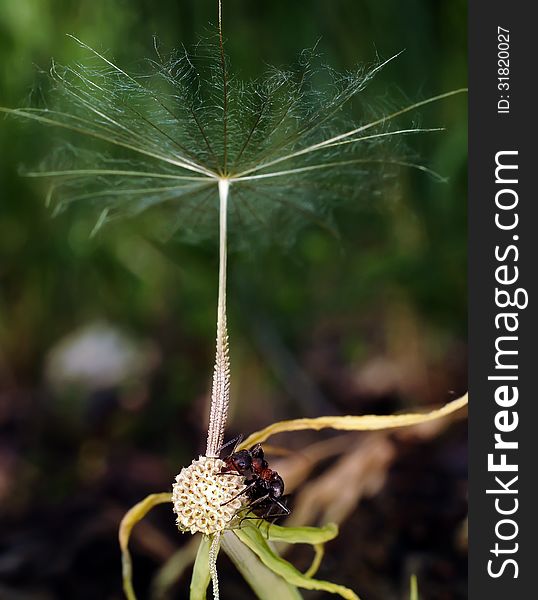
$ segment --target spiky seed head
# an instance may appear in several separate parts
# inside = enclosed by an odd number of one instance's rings
[[[244,496],[239,495],[245,488],[243,477],[230,474],[220,475],[222,468],[225,464],[221,459],[201,456],[183,469],[176,477],[172,493],[173,509],[177,517],[176,524],[181,531],[193,533],[200,532],[207,535],[232,527],[234,518],[245,502]]]

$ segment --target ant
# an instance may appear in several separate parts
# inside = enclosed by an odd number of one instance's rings
[[[270,518],[274,519],[289,515],[290,511],[284,503],[284,481],[277,472],[269,468],[268,463],[265,459],[263,450],[260,444],[256,444],[248,450],[233,451],[230,455],[223,459],[225,463],[220,474],[237,474],[244,477],[246,487],[240,494],[246,494],[250,502],[249,507],[254,514],[263,519]],[[240,436],[227,444],[235,443],[234,450],[242,439]],[[279,508],[281,512],[275,512],[275,507]]]

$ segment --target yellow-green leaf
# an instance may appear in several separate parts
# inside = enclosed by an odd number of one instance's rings
[[[312,527],[308,526],[300,527],[284,527],[272,524],[268,528],[266,533],[269,541],[280,542],[285,542],[293,544],[301,543],[314,545],[327,542],[337,537],[338,533],[338,525],[330,523],[322,527]],[[247,525],[251,527],[256,525]]]
[[[324,591],[339,595],[346,600],[359,600],[358,596],[350,589],[334,583],[314,579],[305,575],[298,570],[290,563],[276,554],[268,544],[261,531],[254,527],[246,527],[243,529],[235,530],[234,532],[240,540],[252,550],[267,567],[284,579],[290,584],[304,589]]]
[[[200,544],[195,561],[191,580],[190,591],[190,600],[206,600],[207,589],[211,580],[210,569],[210,563],[209,554],[211,546],[212,537],[203,535]]]
[[[391,415],[368,415],[326,416],[314,418],[303,418],[277,422],[259,431],[252,434],[240,444],[240,448],[248,448],[257,443],[262,443],[272,436],[278,433],[302,430],[319,430],[328,428],[342,430],[370,431],[403,427],[423,423],[441,418],[462,409],[468,402],[468,393],[464,396],[428,413],[411,413]]]
[[[250,586],[259,600],[301,600],[302,597],[296,587],[267,567],[250,548],[246,545],[231,531],[226,531],[222,537],[221,546],[224,551],[232,561],[245,580]]]
[[[321,527],[286,527],[278,526],[273,524],[269,525],[265,521],[261,520],[258,522],[250,522],[247,526],[264,528],[266,524],[268,528],[262,530],[268,541],[281,543],[298,544],[311,544],[315,553],[312,563],[304,575],[311,578],[318,570],[324,554],[324,543],[333,539],[338,535],[338,525],[331,523]]]
[[[151,494],[131,508],[125,515],[120,523],[119,534],[119,540],[122,553],[122,567],[123,587],[126,597],[130,600],[136,600],[132,580],[132,563],[130,554],[128,548],[129,539],[133,528],[151,509],[160,504],[164,503],[171,502],[171,493],[162,493],[160,494]]]

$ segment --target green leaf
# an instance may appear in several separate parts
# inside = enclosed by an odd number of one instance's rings
[[[286,544],[295,544],[299,543],[312,545],[315,554],[312,563],[304,575],[311,578],[318,570],[324,555],[324,543],[333,539],[338,535],[338,525],[330,523],[322,527],[283,527],[271,524],[264,533],[269,541]],[[251,522],[248,526],[255,526],[259,525]]]
[[[277,574],[265,565],[252,550],[239,539],[233,531],[226,531],[222,538],[221,547],[231,560],[254,592],[259,600],[292,600],[301,600],[302,597],[296,587]]]
[[[211,577],[210,574],[210,564],[209,555],[211,544],[211,537],[203,535],[200,544],[195,561],[191,580],[190,591],[190,600],[205,600]]]
[[[293,544],[300,543],[315,545],[327,542],[337,537],[338,533],[338,525],[331,523],[321,527],[284,527],[272,524],[267,529],[268,540],[276,542],[284,542]],[[248,525],[243,528],[250,527],[255,527],[258,529],[255,525]]]
[[[358,596],[351,590],[343,586],[325,581],[313,579],[297,570],[293,565],[276,554],[267,542],[260,530],[254,527],[246,527],[235,531],[236,536],[255,553],[265,565],[292,585],[306,589],[324,591],[338,595],[347,600],[359,600]]]

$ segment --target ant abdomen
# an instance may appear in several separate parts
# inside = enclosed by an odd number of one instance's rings
[[[275,499],[282,497],[284,493],[284,482],[282,478],[275,472],[273,472],[273,476],[269,483],[270,490],[269,492],[271,497]]]

